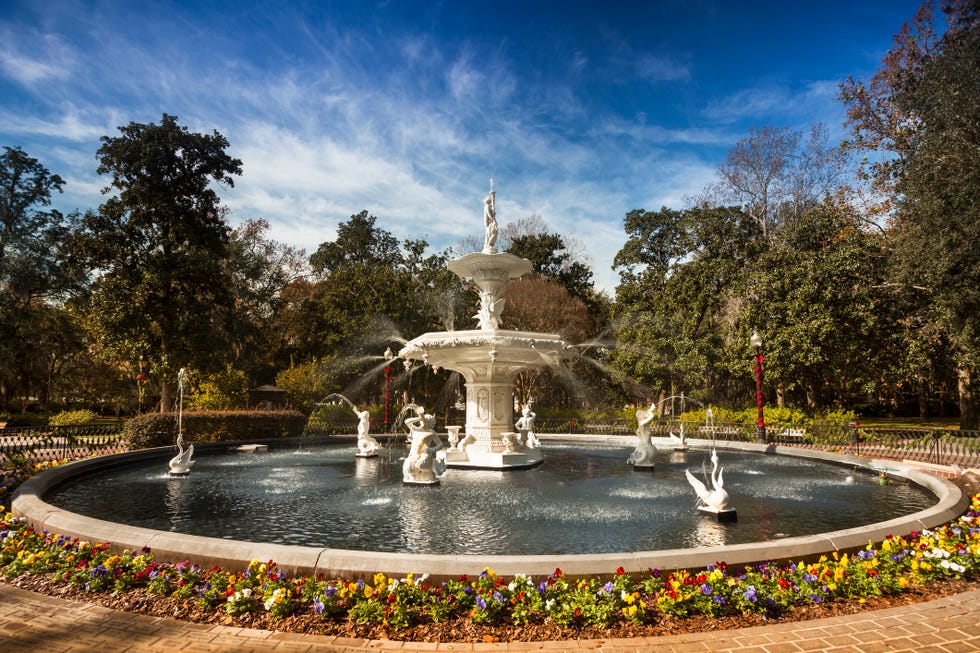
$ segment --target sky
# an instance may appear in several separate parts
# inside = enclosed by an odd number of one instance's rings
[[[244,167],[233,188],[218,188],[232,225],[262,217],[271,223],[269,238],[313,252],[320,243],[335,239],[337,225],[364,209],[377,218],[376,226],[401,239],[425,239],[435,253],[469,240],[483,242],[483,199],[493,178],[498,222],[503,225],[538,214],[550,230],[580,244],[599,288],[612,292],[618,281],[612,260],[625,242],[624,217],[633,209],[685,208],[685,200],[712,182],[729,149],[756,128],[767,126],[804,130],[821,121],[835,140],[843,136],[844,109],[837,97],[840,83],[849,75],[867,80],[874,73],[903,23],[912,19],[919,0],[862,0],[807,2],[732,0],[643,1],[324,0],[301,2],[0,1],[0,145],[19,146],[67,183],[53,204],[62,211],[98,209],[107,180],[96,173],[99,140],[131,122],[158,123],[165,112],[196,133],[221,132]]]

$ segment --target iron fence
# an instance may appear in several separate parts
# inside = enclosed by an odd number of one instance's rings
[[[962,431],[942,429],[810,425],[767,427],[767,443],[838,451],[861,456],[913,461],[946,466],[957,465],[962,468],[980,467],[980,431]],[[18,461],[41,462],[121,452],[126,450],[121,422],[112,424],[10,428],[0,429],[0,465]],[[536,418],[535,431],[542,434],[583,434],[616,437],[635,435],[636,421],[626,419]],[[679,436],[682,423],[686,437],[722,441],[757,442],[755,424],[722,424],[709,426],[702,423],[659,421],[650,424],[651,434],[655,437]],[[352,435],[357,431],[357,419],[335,419],[331,420],[310,420],[304,435]],[[438,432],[445,432],[444,420],[440,417],[435,425]],[[381,429],[372,424],[372,432],[380,433]]]
[[[11,427],[0,429],[0,463],[17,462],[48,462],[58,460],[79,458],[120,452],[126,450],[123,435],[122,422],[110,424],[32,427]]]

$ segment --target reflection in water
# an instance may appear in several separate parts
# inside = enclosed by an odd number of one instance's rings
[[[217,537],[333,548],[449,554],[549,554],[636,551],[743,543],[847,528],[915,512],[935,502],[929,493],[910,485],[878,486],[873,475],[813,461],[730,451],[722,452],[726,484],[738,513],[738,523],[719,524],[695,510],[696,499],[683,475],[686,468],[698,473],[709,451],[659,452],[654,473],[637,473],[625,462],[633,443],[625,438],[620,446],[545,441],[545,464],[521,471],[450,470],[436,487],[405,486],[400,471],[405,445],[383,447],[380,457],[356,459],[353,445],[326,446],[252,454],[200,456],[191,477],[176,479],[159,473],[159,461],[108,470],[65,484],[44,498],[59,507],[95,517],[151,528]]]
[[[697,522],[694,532],[694,538],[695,546],[717,546],[727,544],[727,536],[734,524],[723,524],[709,516],[703,516]]]

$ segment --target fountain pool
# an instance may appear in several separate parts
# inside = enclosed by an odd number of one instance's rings
[[[861,545],[889,534],[930,527],[957,515],[963,499],[954,485],[889,463],[891,473],[908,476],[914,483],[879,484],[872,464],[867,473],[855,473],[854,466],[865,462],[834,454],[818,454],[837,463],[763,453],[764,448],[746,442],[739,450],[721,450],[728,486],[739,509],[739,522],[720,524],[695,510],[695,500],[683,475],[708,463],[708,442],[692,441],[687,453],[660,451],[656,472],[635,472],[625,463],[632,442],[596,438],[588,442],[546,438],[548,460],[540,467],[520,471],[449,471],[440,487],[415,487],[402,484],[399,458],[406,451],[400,440],[382,446],[381,456],[355,460],[353,440],[328,446],[274,448],[264,455],[229,455],[202,448],[193,475],[175,479],[160,470],[160,453],[114,466],[104,458],[100,470],[89,465],[82,477],[57,468],[26,483],[13,508],[33,519],[37,527],[94,540],[105,539],[132,549],[147,546],[169,559],[191,559],[203,563],[275,558],[283,567],[350,575],[378,572],[450,575],[478,572],[484,565],[501,573],[547,573],[559,565],[566,573],[605,574],[619,566],[638,572],[653,568],[702,566],[723,559],[731,563],[811,555]],[[43,479],[62,470],[62,478]]]

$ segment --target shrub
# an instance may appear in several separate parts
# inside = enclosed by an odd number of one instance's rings
[[[185,437],[189,442],[222,442],[262,438],[293,437],[301,436],[306,426],[306,417],[296,411],[199,411],[182,414]],[[130,449],[137,449],[170,445],[174,443],[177,431],[177,413],[154,413],[139,416],[128,421],[125,426],[125,439]]]
[[[203,375],[190,395],[189,407],[195,410],[232,410],[246,408],[248,397],[248,385],[245,373],[240,370],[235,370],[229,365],[225,370],[211,374]]]
[[[97,415],[92,411],[85,409],[77,410],[63,411],[53,416],[49,419],[48,425],[55,426],[82,425],[92,423],[97,419]]]

